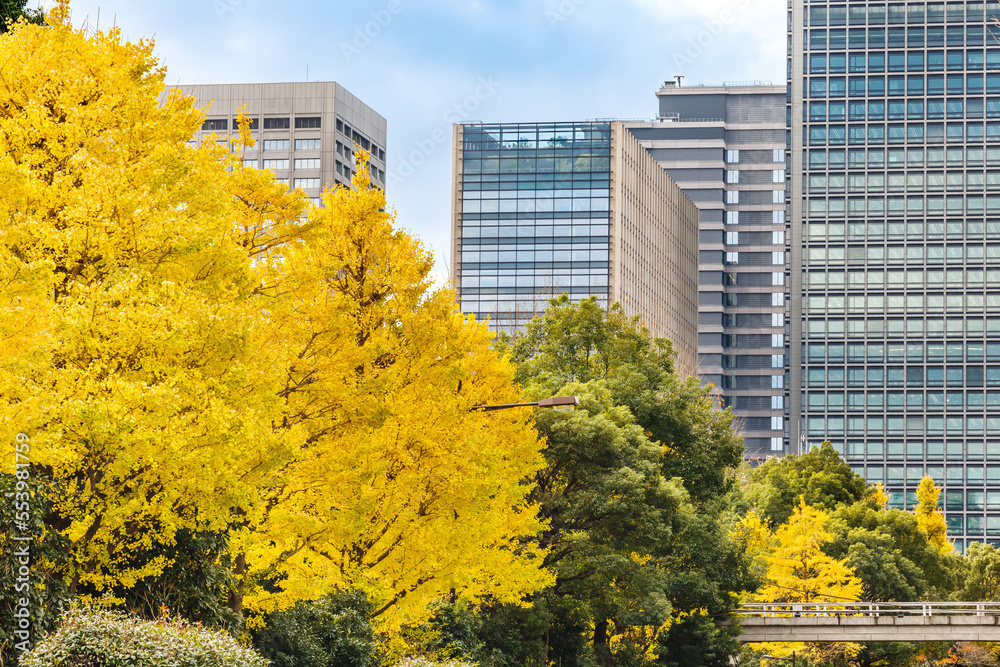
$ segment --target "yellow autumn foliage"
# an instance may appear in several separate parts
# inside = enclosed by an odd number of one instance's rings
[[[424,615],[427,602],[451,592],[512,602],[550,582],[538,554],[523,544],[542,528],[522,483],[543,464],[528,414],[471,412],[473,405],[517,400],[511,365],[491,350],[488,330],[458,313],[452,291],[431,288],[431,257],[416,239],[397,229],[382,192],[370,186],[366,167],[359,168],[353,185],[325,193],[321,208],[257,170],[243,169],[238,158],[248,139],[236,137],[187,146],[205,114],[176,92],[160,103],[165,72],[153,56],[153,42],[126,42],[116,28],[90,37],[70,26],[68,1],[59,0],[44,26],[20,25],[0,38],[0,396],[0,445],[4,471],[12,470],[14,434],[29,433],[35,472],[52,474],[62,491],[55,500],[56,526],[70,541],[69,584],[98,591],[155,575],[167,564],[160,558],[138,563],[132,556],[170,543],[179,529],[229,531],[237,583],[232,603],[251,611],[276,609],[339,588],[359,588],[370,594],[389,629]],[[260,585],[265,579],[281,581],[276,593]]]
[[[941,489],[935,485],[930,477],[925,476],[921,481],[916,492],[918,502],[913,511],[917,521],[917,527],[926,534],[929,542],[935,546],[941,554],[952,552],[954,547],[947,539],[947,527],[943,514],[939,511],[938,501]]]

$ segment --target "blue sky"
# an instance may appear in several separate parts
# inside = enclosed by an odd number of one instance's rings
[[[784,82],[785,4],[783,0],[389,0],[323,2],[313,0],[72,0],[74,24],[119,25],[128,39],[155,38],[157,53],[168,69],[168,83],[232,83],[307,80],[335,80],[388,119],[388,194],[399,224],[417,234],[436,255],[435,278],[444,280],[450,244],[451,123],[458,119],[491,122],[577,120],[600,118],[647,118],[656,115],[655,92],[665,80],[683,74],[685,85],[752,80]]]

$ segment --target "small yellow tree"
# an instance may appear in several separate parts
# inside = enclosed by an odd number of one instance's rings
[[[936,546],[941,553],[947,553],[953,551],[953,546],[946,538],[947,528],[943,514],[939,511],[938,504],[941,489],[935,485],[931,478],[924,476],[916,492],[918,501],[917,505],[914,510],[918,526],[926,534],[929,541]]]
[[[758,601],[796,603],[849,601],[858,599],[862,590],[862,583],[844,560],[836,560],[822,552],[822,546],[833,538],[824,528],[827,517],[826,513],[805,504],[801,499],[788,522],[777,529],[774,536],[776,544],[774,551],[765,557],[768,567],[765,584],[755,596]],[[829,657],[833,654],[851,658],[861,649],[858,644],[838,644],[806,647],[802,644],[764,644],[763,648],[778,655],[788,655],[793,651],[805,651]]]
[[[861,592],[861,582],[844,560],[836,560],[822,552],[822,546],[833,538],[824,528],[827,517],[826,513],[800,502],[788,522],[777,529],[775,535],[778,547],[764,559],[768,562],[767,582],[757,595],[760,600],[771,602],[825,602],[843,600],[857,600]]]

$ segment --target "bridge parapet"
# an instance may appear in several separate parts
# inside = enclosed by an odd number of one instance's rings
[[[734,610],[732,615],[739,620],[743,632],[738,640],[742,643],[832,641],[866,642],[1000,641],[1000,602],[933,602],[901,603],[821,602],[817,603],[746,603]]]

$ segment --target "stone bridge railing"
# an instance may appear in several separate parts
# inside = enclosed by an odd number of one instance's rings
[[[954,602],[878,603],[854,602],[818,602],[814,603],[746,603],[733,610],[732,615],[743,629],[739,641],[743,643],[830,641],[871,642],[1000,641],[1000,602]]]

